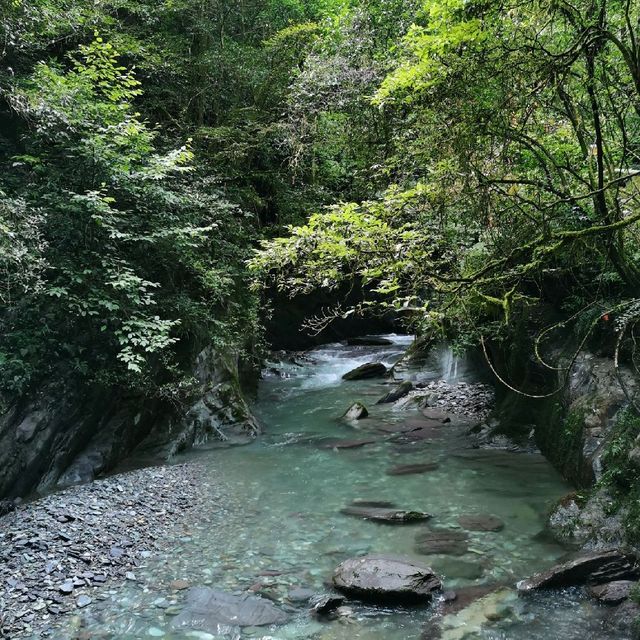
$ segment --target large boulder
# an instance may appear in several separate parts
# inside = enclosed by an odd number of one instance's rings
[[[377,401],[377,405],[378,404],[392,403],[406,396],[413,388],[413,384],[410,380],[406,380],[401,383],[384,396]]]
[[[385,365],[379,362],[372,362],[370,363],[366,363],[346,373],[341,377],[345,380],[357,380],[375,378],[383,377],[387,372]]]
[[[345,594],[365,599],[383,601],[426,602],[430,600],[435,592],[441,589],[442,583],[430,567],[405,557],[384,555],[369,555],[346,560],[335,569],[333,576],[333,583],[336,588]]]
[[[367,409],[365,405],[359,402],[354,402],[341,417],[345,420],[350,421],[354,421],[366,418],[369,414]]]
[[[635,579],[640,575],[636,557],[614,550],[583,554],[573,559],[536,574],[529,578],[517,583],[518,592],[526,593],[545,588],[558,588],[590,584],[594,585],[621,580]]]
[[[202,631],[215,634],[224,633],[230,627],[262,626],[285,623],[288,619],[288,615],[269,601],[258,597],[245,594],[235,595],[205,587],[196,587],[189,590],[186,605],[179,615],[174,618],[171,627],[176,630],[189,630]]]

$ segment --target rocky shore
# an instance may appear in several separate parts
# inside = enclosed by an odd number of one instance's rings
[[[137,580],[136,571],[148,558],[168,547],[184,533],[185,518],[199,505],[198,465],[190,464],[143,469],[111,477],[49,495],[36,501],[19,505],[16,510],[0,519],[0,563],[4,571],[0,581],[0,638],[51,637],[59,620],[82,609],[103,598],[105,588]]]

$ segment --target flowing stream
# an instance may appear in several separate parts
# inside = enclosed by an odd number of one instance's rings
[[[181,539],[166,557],[151,560],[137,572],[137,582],[111,591],[84,616],[83,625],[92,638],[198,638],[205,640],[220,637],[208,634],[170,631],[172,616],[178,611],[185,592],[170,589],[171,581],[182,580],[192,585],[207,585],[230,592],[252,591],[276,601],[291,610],[291,622],[276,628],[246,628],[235,638],[407,640],[432,637],[427,629],[436,607],[388,608],[349,602],[345,615],[331,621],[311,618],[305,606],[292,602],[291,593],[302,588],[323,592],[334,568],[345,558],[370,552],[405,554],[423,560],[443,576],[446,590],[489,583],[505,587],[442,621],[444,640],[468,638],[529,640],[611,638],[599,625],[606,612],[575,591],[518,598],[513,589],[514,582],[551,564],[567,551],[543,536],[549,505],[571,489],[540,455],[473,448],[463,428],[442,429],[442,436],[413,445],[394,443],[379,427],[408,419],[418,411],[402,411],[374,402],[390,388],[383,380],[348,382],[341,380],[342,374],[366,361],[379,360],[392,365],[407,346],[409,338],[394,336],[393,346],[372,348],[330,345],[311,351],[309,360],[286,366],[286,377],[271,374],[262,381],[254,411],[265,426],[265,435],[249,446],[227,448],[203,447],[180,458],[197,462],[202,468],[202,492],[209,509],[190,520]],[[495,532],[471,532],[468,552],[459,556],[442,555],[418,556],[415,550],[415,535],[429,527],[457,527],[458,516],[489,513],[503,520],[505,529]],[[427,524],[386,525],[343,515],[339,511],[355,499],[391,501],[401,508],[427,511],[434,516]],[[390,476],[385,471],[396,464],[438,462],[438,469],[424,474]],[[356,399],[370,407],[371,416],[353,426],[338,419]],[[372,437],[377,441],[362,447],[340,450],[326,446],[329,438],[362,439]],[[433,371],[433,378],[467,370],[447,356],[439,358],[445,371]]]

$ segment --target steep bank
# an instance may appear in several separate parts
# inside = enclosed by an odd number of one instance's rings
[[[558,344],[555,349],[557,370],[544,369],[530,358],[520,376],[521,388],[531,389],[531,380],[537,381],[540,395],[550,394],[543,398],[531,398],[503,388],[490,426],[493,433],[506,435],[520,442],[532,438],[546,457],[578,489],[560,502],[551,516],[550,523],[555,534],[562,539],[591,549],[625,546],[637,547],[640,540],[640,514],[638,507],[640,470],[639,459],[640,418],[634,406],[640,383],[637,373],[629,363],[617,365],[610,354],[582,350],[573,357],[558,357],[562,350]]]
[[[259,433],[260,429],[245,400],[240,379],[238,355],[232,353],[220,354],[211,348],[206,348],[195,356],[188,393],[180,403],[159,397],[151,398],[130,393],[121,388],[69,386],[61,391],[59,384],[41,389],[36,395],[12,406],[0,419],[0,497],[12,498],[24,496],[34,491],[43,491],[89,481],[115,467],[127,458],[135,458],[138,464],[168,459],[177,452],[212,438],[236,443],[249,441]]]

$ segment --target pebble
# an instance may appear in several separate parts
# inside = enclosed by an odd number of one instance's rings
[[[77,598],[76,603],[76,604],[79,608],[83,608],[87,606],[92,603],[92,599],[88,596],[86,595],[82,595]]]
[[[184,529],[178,530],[182,519],[199,505],[201,472],[197,464],[141,469],[57,492],[28,503],[18,503],[13,511],[0,518],[0,559],[6,578],[0,581],[0,636],[17,640],[26,637],[49,637],[63,623],[65,617],[97,600],[103,600],[113,587],[128,581],[137,581],[135,570],[143,560],[162,550],[171,548],[179,538],[185,538]],[[91,593],[77,595],[78,588]]]

